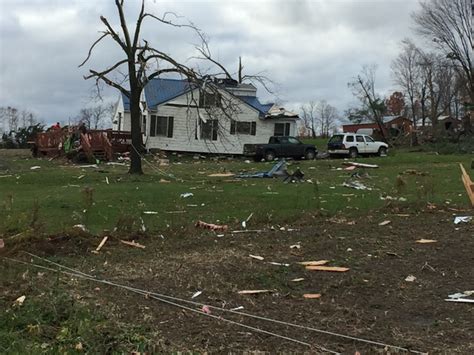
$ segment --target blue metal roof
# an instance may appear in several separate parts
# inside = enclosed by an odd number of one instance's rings
[[[145,87],[145,97],[147,102],[147,106],[154,109],[157,106],[163,103],[171,100],[187,92],[191,89],[190,83],[186,80],[176,79],[162,79],[160,78],[151,80]]]
[[[193,87],[187,80],[177,79],[170,79],[156,78],[158,79],[153,79],[146,85],[144,90],[147,106],[152,109],[161,104],[171,100],[189,91]],[[273,104],[261,104],[257,97],[249,96],[236,96],[263,115],[267,114]],[[125,111],[130,111],[130,101],[128,97],[122,94],[122,98]]]
[[[245,102],[249,105],[257,110],[262,114],[267,114],[270,109],[273,105],[273,104],[261,104],[257,97],[249,96],[236,96]]]

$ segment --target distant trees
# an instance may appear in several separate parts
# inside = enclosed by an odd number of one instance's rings
[[[0,127],[3,127],[3,132],[1,138],[0,145],[6,148],[26,148],[28,140],[29,140],[38,132],[43,131],[44,125],[38,122],[34,114],[27,110],[21,110],[14,107],[8,106],[6,107],[0,107]]]
[[[97,106],[85,108],[82,108],[79,113],[76,120],[85,124],[87,128],[91,129],[95,129],[102,128],[108,123],[106,119],[113,114],[111,111],[112,105],[97,105]]]
[[[353,95],[359,100],[361,107],[355,111],[360,114],[365,113],[369,119],[376,123],[384,141],[387,140],[383,126],[383,116],[386,111],[385,101],[383,99],[377,92],[375,86],[377,65],[372,65],[370,66],[364,66],[360,73],[348,83],[348,87],[352,90]]]
[[[438,83],[448,84],[452,90],[452,82],[448,81],[449,69],[456,72],[456,86],[465,100],[470,112],[474,107],[474,67],[472,51],[473,41],[471,21],[472,13],[470,0],[432,0],[421,2],[421,10],[413,15],[416,26],[417,33],[426,39],[443,57],[442,64],[434,64],[438,68],[444,68],[439,74]],[[463,117],[463,123],[465,134],[473,134],[469,111]],[[439,100],[444,102],[443,106],[447,106],[447,100],[450,95],[444,92],[444,98]],[[433,69],[433,65],[428,59],[427,70]],[[434,73],[429,73],[431,78],[435,77]],[[447,87],[440,88],[442,92]],[[442,59],[438,58],[438,62]]]
[[[312,138],[316,137],[318,132],[320,137],[328,137],[330,133],[335,127],[336,121],[338,116],[337,109],[333,106],[328,103],[324,100],[318,101],[311,101],[308,103],[301,106],[301,116],[303,123],[306,128],[311,134]]]
[[[404,95],[402,92],[396,91],[390,95],[390,97],[385,100],[385,107],[386,105],[387,114],[391,115],[398,116],[402,115],[405,109],[405,102]]]

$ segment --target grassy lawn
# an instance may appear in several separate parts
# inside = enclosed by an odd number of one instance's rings
[[[354,171],[343,170],[345,159],[287,162],[290,173],[299,167],[305,174],[305,182],[285,183],[280,179],[236,179],[232,177],[210,177],[209,174],[268,171],[272,163],[247,163],[241,159],[198,159],[170,155],[170,164],[160,167],[154,157],[148,156],[144,176],[128,176],[126,166],[101,164],[96,168],[75,166],[59,160],[38,160],[9,152],[8,156],[0,152],[0,236],[5,242],[0,255],[26,262],[33,260],[24,250],[104,279],[189,300],[197,290],[204,292],[196,300],[201,303],[229,309],[242,306],[246,312],[422,350],[472,353],[472,309],[444,301],[448,294],[472,289],[472,224],[453,225],[453,214],[472,215],[461,180],[459,162],[470,168],[470,155],[440,155],[425,153],[393,152],[387,157],[359,158],[358,162],[378,164],[378,169],[356,170],[369,176],[359,180],[371,190],[355,190],[342,186]],[[178,309],[149,298],[106,285],[89,282],[3,259],[0,263],[0,308],[5,310],[0,319],[0,353],[129,353],[133,351],[154,353],[247,351],[302,352],[310,348],[202,317],[200,306],[192,306],[199,314]],[[264,323],[254,323],[234,315],[233,321],[246,323],[345,353],[377,353],[381,348]],[[263,229],[261,233],[221,233],[193,227],[197,220],[229,225],[230,230],[242,228],[240,223],[253,213],[248,229]],[[325,259],[332,265],[348,267],[350,271],[342,274],[307,271],[298,262]],[[237,290],[270,289],[272,293],[254,296],[240,295]],[[142,249],[125,246],[118,239],[136,240],[147,247]],[[99,253],[93,252],[104,234],[111,237]],[[321,293],[321,299],[306,300],[302,296],[307,293]],[[415,239],[436,239],[434,244],[416,244]],[[91,234],[71,228],[83,224]],[[23,295],[27,297],[21,306],[14,301]],[[413,283],[404,281],[409,274],[417,277]],[[249,258],[250,254],[265,257],[264,261]],[[213,308],[214,315],[231,317]],[[274,265],[266,261],[284,263],[288,266]],[[388,218],[390,225],[378,225]],[[193,197],[181,198],[188,191]]]
[[[423,208],[428,202],[439,205],[466,206],[467,200],[460,178],[459,162],[470,167],[470,155],[437,155],[425,153],[396,153],[384,158],[362,158],[359,162],[378,164],[380,169],[365,169],[370,178],[360,180],[373,190],[354,190],[342,186],[352,172],[341,170],[344,159],[313,161],[291,161],[288,168],[290,172],[298,167],[305,173],[306,183],[283,183],[281,179],[235,179],[231,177],[207,177],[211,173],[229,172],[236,173],[245,171],[252,172],[270,170],[272,163],[246,163],[241,160],[194,160],[187,157],[179,158],[173,157],[171,164],[160,168],[155,160],[149,158],[150,164],[145,163],[145,176],[128,176],[126,166],[113,166],[102,164],[97,168],[84,168],[55,161],[15,158],[3,158],[3,170],[0,175],[0,202],[5,217],[0,220],[0,233],[7,236],[17,234],[33,227],[38,231],[56,233],[70,229],[73,225],[82,224],[95,233],[120,227],[141,228],[141,217],[149,232],[191,225],[198,220],[214,223],[225,223],[236,229],[240,222],[252,213],[254,221],[261,223],[288,224],[305,214],[322,213],[328,215],[342,214],[350,216],[365,214],[388,203],[380,198],[386,195],[404,200],[394,202],[402,208]],[[192,192],[193,197],[181,198],[181,193]],[[40,166],[40,169],[31,170],[32,166]],[[143,214],[152,210],[157,214]]]

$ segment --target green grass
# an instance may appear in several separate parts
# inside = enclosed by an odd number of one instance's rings
[[[361,181],[371,187],[372,191],[358,191],[341,186],[351,173],[340,169],[344,160],[298,161],[289,163],[290,172],[299,166],[305,174],[305,178],[313,182],[284,184],[281,179],[246,179],[235,181],[230,178],[207,177],[218,172],[265,171],[271,169],[272,163],[245,163],[241,160],[220,161],[181,159],[181,163],[163,167],[162,174],[156,170],[156,163],[151,166],[144,164],[145,176],[128,176],[126,167],[102,165],[97,169],[79,167],[46,160],[0,158],[3,168],[0,175],[13,175],[0,178],[0,206],[3,216],[0,222],[0,234],[7,236],[30,230],[37,232],[58,233],[69,229],[75,224],[83,224],[95,234],[105,229],[114,230],[119,220],[129,228],[140,229],[141,217],[149,231],[155,232],[168,228],[175,229],[194,224],[198,218],[207,222],[230,224],[232,228],[238,228],[241,221],[254,212],[253,220],[260,223],[279,224],[288,224],[303,215],[313,213],[360,215],[384,206],[387,202],[380,199],[382,195],[405,197],[407,201],[398,203],[401,207],[415,209],[430,203],[454,206],[467,206],[467,199],[460,178],[459,162],[469,167],[471,163],[469,155],[438,155],[423,153],[394,153],[390,156],[358,159],[358,161],[379,164],[379,169],[366,169],[372,178]],[[403,175],[404,186],[396,188],[396,177],[408,169],[414,169],[426,175]],[[183,199],[179,196],[186,192],[192,192],[195,196]],[[143,211],[157,211],[157,215],[144,215]],[[33,165],[40,165],[41,169],[31,170]],[[160,183],[160,179],[168,179],[170,183]]]
[[[327,145],[329,138],[306,138],[301,140],[307,144],[314,144],[318,150],[319,151],[326,151],[327,149]]]

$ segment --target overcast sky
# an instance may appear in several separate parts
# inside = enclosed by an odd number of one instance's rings
[[[160,16],[167,11],[173,11],[191,21],[207,34],[212,55],[233,72],[237,71],[238,57],[242,56],[245,73],[251,74],[263,72],[277,83],[277,97],[258,91],[262,101],[281,100],[287,108],[296,109],[303,103],[323,99],[336,106],[341,114],[350,105],[355,103],[347,84],[361,69],[363,65],[377,64],[377,86],[380,93],[387,95],[395,89],[390,73],[390,64],[399,51],[400,41],[406,37],[413,37],[411,13],[418,9],[418,0],[270,0],[266,1],[184,0],[169,1],[147,0],[148,11]],[[93,82],[84,80],[83,76],[90,68],[101,69],[121,58],[121,54],[110,40],[97,47],[90,62],[83,68],[77,68],[87,54],[89,48],[103,28],[98,16],[103,15],[113,24],[117,24],[114,0],[0,0],[0,106],[11,106],[31,111],[46,122],[66,122],[82,108],[97,104],[92,99]],[[200,42],[190,30],[169,28],[151,21],[146,24],[143,37],[152,45],[183,61],[195,54],[194,45]],[[126,0],[129,22],[133,25],[138,9],[138,0]],[[110,88],[104,92],[104,98],[109,101],[118,99],[118,93]]]

